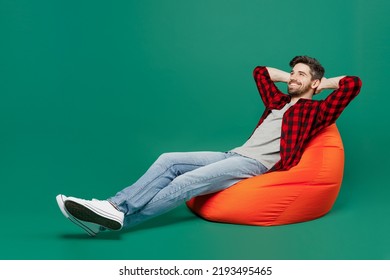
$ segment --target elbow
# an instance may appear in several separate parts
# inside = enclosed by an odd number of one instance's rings
[[[356,76],[347,76],[342,79],[341,79],[339,83],[339,87],[342,87],[346,89],[344,90],[350,91],[354,93],[353,95],[355,96],[359,94],[362,86],[362,82],[360,78]]]
[[[360,92],[360,90],[362,86],[362,82],[360,78],[356,76],[353,77],[354,81],[354,90],[356,91],[356,95],[358,95]]]

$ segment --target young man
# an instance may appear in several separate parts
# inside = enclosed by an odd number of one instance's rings
[[[87,200],[61,195],[56,198],[60,209],[65,216],[92,236],[104,229],[119,230],[125,227],[130,227],[175,208],[193,197],[223,190],[244,179],[268,172],[290,169],[298,163],[305,147],[309,140],[325,127],[335,122],[347,105],[360,92],[361,82],[357,76],[343,76],[327,79],[323,77],[324,69],[316,59],[305,56],[297,56],[291,60],[290,65],[292,69],[290,73],[268,67],[256,67],[254,71],[254,79],[265,106],[265,110],[250,138],[241,146],[226,152],[204,152],[170,153],[162,154],[138,181],[106,200]],[[317,102],[311,98],[324,89],[335,89],[326,99]],[[276,87],[275,82],[285,82],[288,86],[288,95],[284,94]]]

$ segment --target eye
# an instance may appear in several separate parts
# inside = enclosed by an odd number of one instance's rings
[[[306,75],[307,77],[306,73],[302,72],[299,72],[299,76],[305,77]]]

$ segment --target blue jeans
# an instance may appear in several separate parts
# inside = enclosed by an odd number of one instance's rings
[[[238,154],[230,152],[188,152],[186,153],[168,153],[162,154],[140,179],[130,186],[117,193],[115,196],[107,199],[112,203],[121,211],[125,213],[124,227],[128,227],[133,226],[153,217],[163,214],[196,196],[202,195],[219,191],[229,187],[241,180],[267,172],[266,167],[256,160],[242,156]]]

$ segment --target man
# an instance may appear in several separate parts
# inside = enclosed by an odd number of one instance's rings
[[[92,236],[104,229],[119,230],[125,227],[130,227],[175,208],[193,197],[223,190],[244,179],[268,172],[290,169],[298,163],[309,140],[325,127],[335,122],[347,105],[360,92],[361,82],[358,77],[348,76],[341,76],[328,79],[324,78],[324,69],[316,59],[305,56],[297,56],[291,60],[290,65],[292,69],[290,73],[270,67],[256,67],[254,71],[254,79],[265,106],[265,110],[254,131],[245,144],[227,152],[206,152],[168,153],[161,155],[139,180],[107,200],[86,200],[58,195],[56,199],[60,209],[65,216]],[[335,89],[326,99],[317,102],[311,98],[324,89]],[[276,87],[275,82],[285,82],[288,86],[288,95],[284,94]]]

